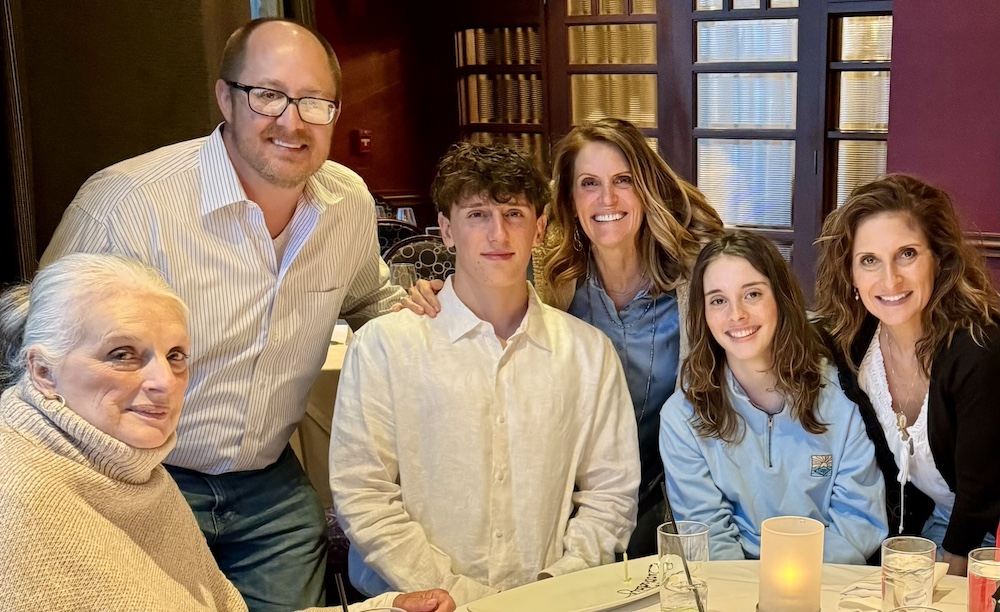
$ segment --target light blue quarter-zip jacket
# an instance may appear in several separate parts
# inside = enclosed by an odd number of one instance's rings
[[[825,524],[823,562],[863,564],[888,534],[884,480],[874,460],[874,450],[857,407],[841,391],[835,368],[828,365],[825,373],[826,383],[819,396],[818,419],[828,427],[824,434],[809,434],[790,414],[789,405],[773,417],[754,407],[727,367],[726,380],[730,402],[742,418],[744,434],[739,442],[730,445],[718,439],[698,436],[692,424],[694,409],[680,390],[670,397],[661,411],[659,446],[665,469],[669,499],[676,519],[699,521],[710,525],[710,556],[711,560],[760,558],[760,523],[769,517],[793,515],[813,518]]]

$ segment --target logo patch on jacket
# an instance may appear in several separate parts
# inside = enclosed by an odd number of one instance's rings
[[[828,454],[823,455],[811,455],[811,477],[828,477],[832,474],[833,460],[832,455]]]

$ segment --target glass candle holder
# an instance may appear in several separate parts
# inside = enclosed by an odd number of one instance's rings
[[[820,521],[804,517],[773,517],[762,522],[759,593],[758,612],[820,612],[820,606],[824,526]]]

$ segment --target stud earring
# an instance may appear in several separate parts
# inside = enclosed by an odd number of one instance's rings
[[[853,289],[854,297],[855,301],[859,301],[860,299],[859,291],[858,291],[857,287],[854,287]]]

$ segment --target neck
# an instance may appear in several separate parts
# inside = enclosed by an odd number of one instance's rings
[[[235,145],[223,125],[222,136],[230,160],[248,198],[260,207],[271,238],[277,237],[289,222],[305,189],[305,182],[292,187],[280,187],[266,180],[248,166],[239,155],[234,155]]]
[[[473,281],[457,268],[453,278],[453,287],[457,296],[478,318],[491,324],[497,336],[505,347],[507,341],[524,319],[528,304],[528,293],[526,281],[507,287],[485,287]]]
[[[914,353],[917,341],[923,336],[922,326],[918,320],[917,322],[894,326],[882,325],[883,332],[899,353],[909,355]]]
[[[645,272],[641,267],[635,244],[630,246],[617,249],[594,248],[592,252],[594,262],[602,284],[609,295],[618,306],[620,302],[627,303],[641,290]]]
[[[781,393],[776,390],[776,379],[769,364],[760,363],[759,360],[749,361],[727,360],[730,370],[753,404],[759,409],[772,414],[780,412],[784,403],[784,398]]]

